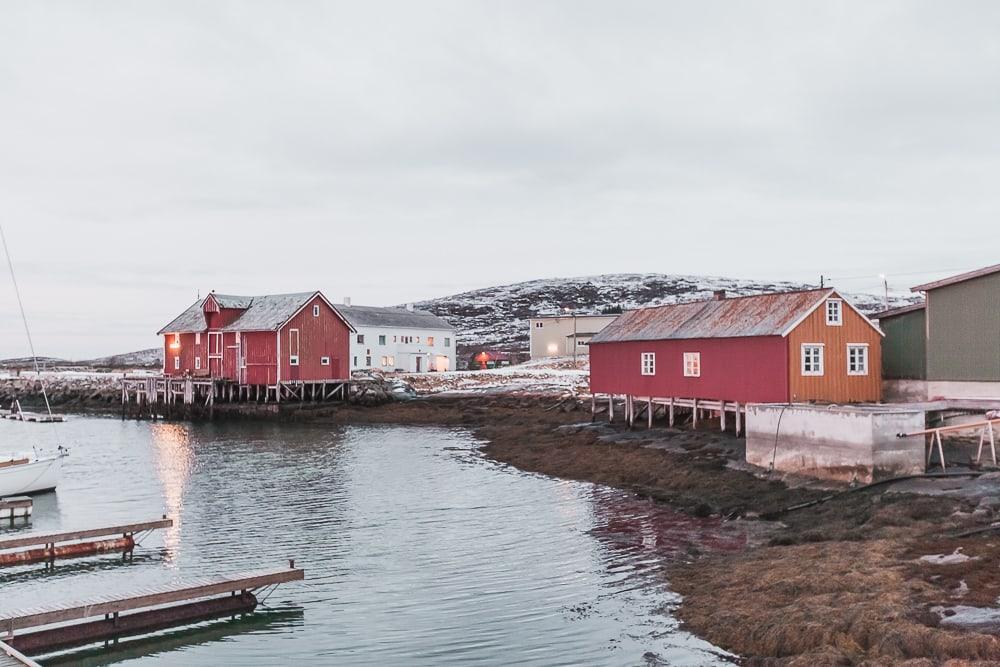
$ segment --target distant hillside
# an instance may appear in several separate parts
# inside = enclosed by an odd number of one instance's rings
[[[428,310],[447,319],[457,327],[456,336],[460,349],[483,346],[512,351],[528,350],[528,317],[540,314],[554,314],[568,308],[578,313],[597,313],[606,308],[620,307],[626,310],[640,307],[711,298],[714,290],[725,290],[729,296],[740,296],[770,292],[813,288],[818,286],[795,283],[746,280],[718,277],[653,274],[608,274],[604,275],[536,280],[482,289],[416,303],[417,308]],[[883,297],[867,294],[848,294],[849,298],[867,315],[884,309]],[[912,297],[890,295],[890,306],[901,305],[912,302]]]
[[[38,362],[40,367],[45,370],[110,369],[153,368],[163,367],[163,348],[153,348],[144,350],[94,359],[73,361],[54,357],[39,357]],[[0,360],[0,369],[33,369],[33,363],[31,357]]]

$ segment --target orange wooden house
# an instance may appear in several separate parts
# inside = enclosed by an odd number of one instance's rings
[[[730,298],[720,291],[713,300],[640,309],[623,314],[592,339],[590,349],[591,385],[592,394],[623,395],[630,404],[636,399],[652,403],[659,399],[680,399],[718,402],[722,410],[738,410],[748,403],[778,403],[805,402],[856,403],[880,401],[882,393],[881,362],[882,331],[834,289],[821,289]]]

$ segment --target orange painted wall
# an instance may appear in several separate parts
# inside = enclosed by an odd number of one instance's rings
[[[812,401],[838,403],[880,402],[882,388],[881,335],[845,302],[843,306],[843,326],[831,326],[826,323],[826,302],[792,331],[787,338],[788,343],[791,402]],[[801,350],[802,345],[809,343],[824,343],[824,376],[802,376]],[[865,344],[869,345],[868,376],[848,376],[848,344]]]

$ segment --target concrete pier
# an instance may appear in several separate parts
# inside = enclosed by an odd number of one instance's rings
[[[885,405],[839,406],[761,404],[748,406],[746,414],[746,457],[748,462],[761,467],[826,479],[867,483],[879,479],[908,474],[919,474],[925,472],[925,437],[897,438],[897,434],[919,431],[924,428],[926,416],[924,410]]]

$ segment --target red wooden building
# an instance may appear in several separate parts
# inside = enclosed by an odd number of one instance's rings
[[[627,417],[636,417],[635,401],[646,402],[651,418],[656,402],[691,407],[699,400],[723,414],[751,403],[776,403],[818,401],[842,403],[873,402],[881,400],[881,330],[833,289],[824,289],[731,298],[719,292],[714,300],[641,309],[623,314],[590,340],[591,393],[626,396]]]
[[[275,387],[305,383],[346,381],[350,378],[349,355],[350,336],[354,329],[322,294],[318,291],[293,294],[254,296],[237,296],[212,293],[196,302],[158,332],[164,336],[164,374],[171,377],[188,376],[227,380],[242,386]]]

